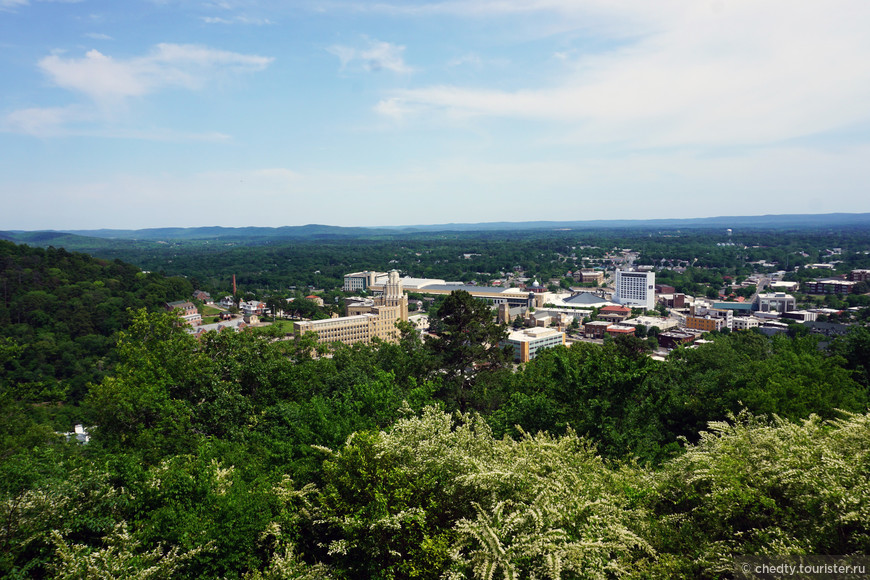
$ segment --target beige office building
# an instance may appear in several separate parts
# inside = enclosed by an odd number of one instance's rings
[[[318,334],[318,343],[327,343],[340,342],[348,344],[359,342],[369,344],[375,338],[386,341],[397,341],[399,332],[395,325],[397,321],[408,322],[408,301],[402,287],[398,272],[394,270],[390,272],[386,281],[383,294],[372,299],[372,305],[367,307],[367,311],[360,313],[360,308],[355,308],[356,315],[322,320],[294,322],[294,332],[298,337],[309,331]]]

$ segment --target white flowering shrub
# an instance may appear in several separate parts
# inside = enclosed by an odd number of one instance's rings
[[[491,501],[476,505],[475,517],[462,519],[456,526],[459,536],[455,548],[451,578],[472,577],[486,580],[496,577],[509,579],[611,578],[630,574],[641,560],[652,555],[652,549],[643,538],[644,511],[638,503],[640,478],[634,470],[607,467],[589,444],[570,431],[563,437],[554,437],[547,434],[526,435],[517,442],[508,438],[495,442],[492,453],[477,462],[473,471],[459,477],[463,484],[488,492]]]
[[[118,515],[118,503],[122,501],[119,492],[109,484],[109,477],[106,472],[85,467],[73,467],[60,457],[49,454],[45,459],[55,458],[62,467],[70,470],[60,475],[43,478],[33,483],[31,487],[11,492],[0,492],[0,576],[25,578],[42,576],[55,551],[53,536],[72,537],[85,539],[98,538],[112,529]],[[34,463],[31,468],[38,471],[40,464]]]
[[[519,441],[494,439],[487,424],[477,415],[452,416],[430,407],[420,416],[399,420],[389,432],[355,434],[341,450],[331,453],[324,467],[325,484],[312,505],[309,523],[321,547],[313,555],[352,577],[393,578],[493,578],[599,578],[628,573],[652,551],[642,537],[643,511],[638,502],[640,478],[633,469],[609,469],[589,445],[572,433],[563,437],[525,436]]]
[[[96,549],[86,545],[69,543],[57,532],[53,532],[53,539],[57,548],[57,561],[54,567],[54,578],[61,580],[78,580],[84,578],[91,580],[109,580],[121,578],[132,580],[154,580],[172,578],[176,573],[180,565],[202,551],[209,549],[211,545],[203,545],[184,552],[177,546],[167,549],[160,546],[150,549],[145,549],[137,538],[128,533],[126,522],[119,522],[111,533],[104,538],[104,546]]]
[[[718,577],[733,567],[733,555],[762,554],[866,554],[870,549],[870,415],[845,414],[843,419],[824,421],[815,416],[795,424],[775,417],[771,421],[743,413],[728,422],[713,422],[697,444],[688,447],[685,454],[666,464],[661,472],[651,475],[658,488],[650,505],[658,516],[652,541],[660,550],[659,574],[673,576]]]
[[[245,576],[245,580],[329,580],[333,578],[326,567],[320,564],[309,566],[300,560],[290,547],[285,544],[273,552],[273,556],[269,564],[264,571],[255,571]]]

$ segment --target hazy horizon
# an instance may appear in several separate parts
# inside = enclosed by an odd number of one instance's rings
[[[238,225],[229,226],[212,224],[203,226],[165,225],[146,226],[141,228],[115,228],[111,227],[83,228],[8,229],[0,231],[29,233],[34,232],[83,233],[105,231],[116,232],[123,231],[180,230],[189,230],[219,228],[230,229],[269,229],[319,227],[323,228],[421,230],[441,228],[465,231],[479,225],[481,229],[492,231],[520,229],[524,226],[534,229],[557,228],[574,224],[578,227],[586,225],[593,228],[597,224],[603,224],[607,228],[611,224],[621,224],[654,225],[660,222],[665,228],[669,225],[703,227],[706,223],[710,228],[727,227],[741,228],[741,220],[748,220],[750,227],[755,228],[765,224],[776,226],[782,224],[799,224],[823,226],[827,227],[837,224],[870,224],[870,213],[838,213],[738,215],[722,215],[676,218],[579,220],[547,220],[471,222],[420,223],[410,224],[361,226],[357,225],[341,226],[334,224],[317,223],[297,224],[285,224],[276,226]]]

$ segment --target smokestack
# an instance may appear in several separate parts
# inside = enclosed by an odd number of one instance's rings
[[[233,295],[236,296],[237,292],[236,281],[236,277],[234,273],[233,276]]]

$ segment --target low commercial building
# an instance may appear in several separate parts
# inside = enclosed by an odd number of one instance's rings
[[[627,319],[631,314],[631,308],[615,305],[613,306],[605,306],[599,310],[598,318],[613,323],[618,323]]]
[[[587,338],[602,338],[605,336],[606,330],[612,324],[607,321],[592,321],[584,323],[584,333]]]
[[[565,343],[565,334],[557,330],[550,328],[536,327],[512,332],[508,336],[502,343],[502,345],[508,345],[514,348],[514,361],[522,363],[527,362],[535,357],[538,352],[544,349],[566,344]]]
[[[732,321],[732,330],[737,331],[742,330],[746,330],[759,327],[763,321],[761,319],[751,316],[740,316],[738,317],[734,317]]]
[[[791,311],[783,313],[781,317],[796,320],[800,322],[816,322],[818,315],[816,312],[812,312],[805,310],[801,310],[799,311]]]
[[[805,291],[811,294],[847,294],[851,293],[853,288],[859,282],[855,281],[846,280],[831,278],[833,279],[821,279],[810,281],[804,283]]]
[[[690,329],[699,330],[705,332],[719,331],[726,327],[726,320],[723,318],[710,316],[709,314],[702,316],[687,316],[685,322],[685,328]]]
[[[735,315],[745,315],[747,316],[751,314],[753,310],[753,304],[749,302],[717,302],[713,303],[713,309],[724,310],[729,310],[733,311]]]
[[[788,324],[772,320],[765,321],[757,328],[761,333],[770,336],[778,334],[784,334],[788,332],[789,326]]]
[[[808,322],[804,325],[809,329],[811,333],[824,335],[830,337],[839,336],[843,336],[849,333],[853,327],[845,324],[820,322],[816,321],[817,322]]]
[[[771,289],[778,290],[786,291],[787,292],[796,291],[799,289],[800,283],[796,281],[774,281],[770,283]]]
[[[775,311],[780,313],[788,311],[795,310],[796,304],[795,298],[791,295],[781,292],[758,294],[754,303],[754,309],[763,312],[770,312]]]
[[[595,283],[600,285],[604,283],[604,272],[599,270],[579,270],[574,272],[573,277],[577,282],[584,283]]]
[[[667,349],[674,349],[681,345],[690,345],[696,340],[697,335],[693,333],[679,330],[668,330],[670,331],[660,333],[657,337],[658,342],[660,347]]]
[[[636,331],[636,327],[632,326],[615,324],[616,325],[611,325],[604,330],[606,334],[614,337],[621,335],[635,335]]]
[[[638,316],[640,317],[624,320],[622,324],[636,327],[640,325],[650,328],[656,327],[662,330],[667,330],[678,326],[677,320],[670,318],[666,318],[651,316]]]
[[[657,301],[669,308],[685,308],[687,304],[687,299],[685,294],[679,293],[672,294],[661,294],[657,296]]]

